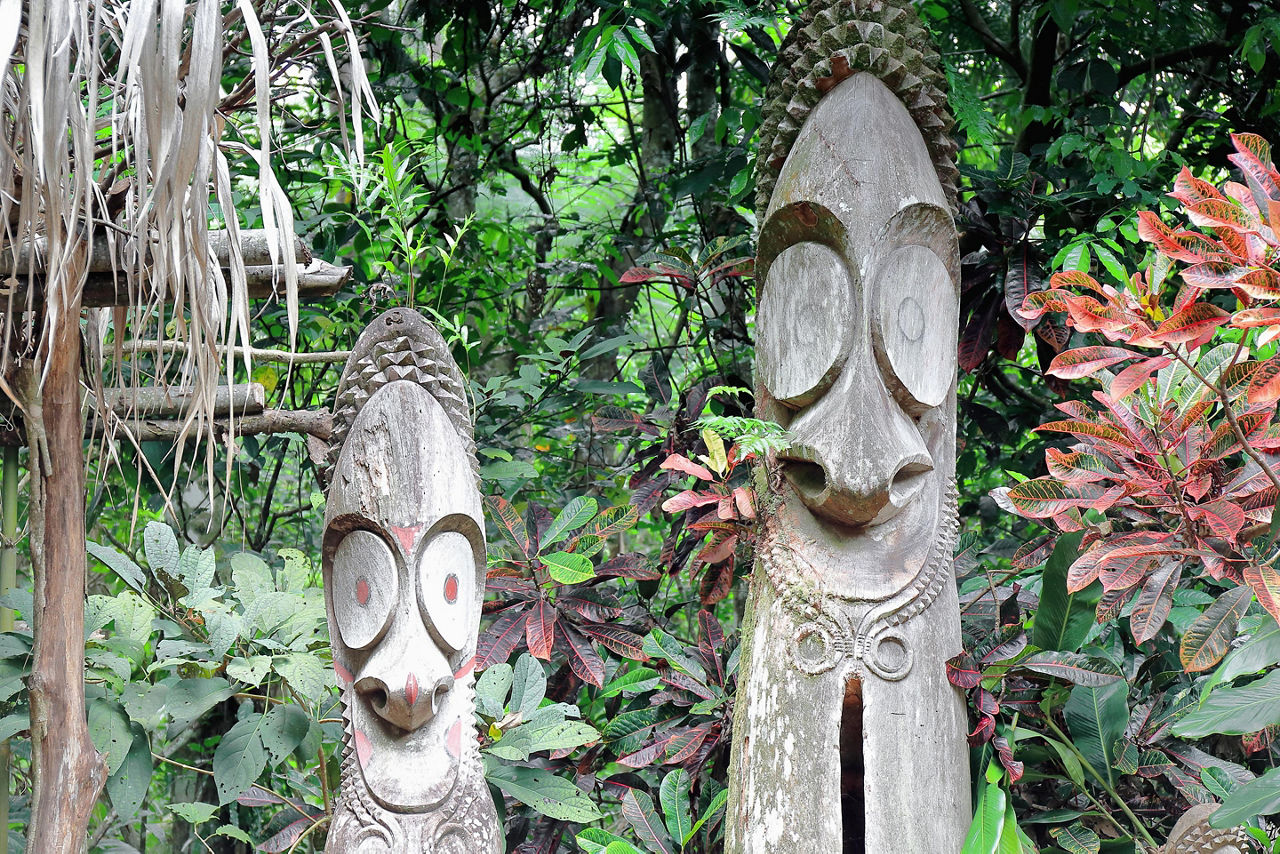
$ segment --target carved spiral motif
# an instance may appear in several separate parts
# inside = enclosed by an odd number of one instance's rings
[[[792,661],[798,669],[810,675],[817,675],[833,668],[845,657],[845,651],[841,638],[841,631],[829,617],[821,616],[816,619],[805,622],[799,625],[793,634],[789,646],[789,650]]]

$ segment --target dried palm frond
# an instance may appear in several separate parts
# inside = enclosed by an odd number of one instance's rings
[[[44,364],[53,328],[78,321],[89,259],[107,252],[121,292],[130,295],[122,307],[89,321],[90,353],[100,360],[109,339],[182,343],[144,372],[117,368],[117,386],[150,381],[181,384],[196,390],[182,434],[208,436],[217,384],[234,370],[234,353],[242,352],[248,365],[250,312],[235,191],[244,185],[231,164],[251,163],[260,215],[286,308],[292,341],[298,322],[298,268],[292,208],[273,167],[276,104],[298,86],[331,78],[344,138],[354,137],[356,152],[363,150],[362,124],[375,108],[350,17],[336,0],[94,0],[0,0],[0,281],[7,285],[8,305],[0,295],[0,387],[14,399],[13,368],[22,359]],[[222,264],[209,250],[212,201],[229,233],[229,255]],[[100,385],[103,363],[86,372],[91,381]],[[244,65],[243,80],[226,76]]]

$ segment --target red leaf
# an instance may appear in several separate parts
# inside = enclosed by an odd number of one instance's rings
[[[1253,591],[1259,602],[1278,623],[1280,623],[1280,576],[1273,567],[1250,562],[1243,568],[1243,578]]]
[[[695,559],[695,563],[717,564],[725,560],[733,555],[739,539],[737,535],[731,535],[721,539],[719,535],[715,535],[710,543],[699,552]]]
[[[977,687],[981,682],[982,677],[981,672],[972,656],[968,653],[961,653],[946,662],[946,671],[948,679],[952,684],[962,689],[967,690]]]
[[[1017,314],[1029,321],[1035,321],[1043,315],[1052,312],[1067,312],[1067,307],[1063,298],[1064,292],[1056,289],[1028,294]]]
[[[558,616],[558,612],[554,605],[546,599],[542,599],[534,605],[528,616],[526,634],[529,653],[536,658],[549,661],[553,648],[555,633],[555,626]]]
[[[1029,331],[1035,324],[1035,319],[1022,314],[1020,310],[1025,304],[1025,298],[1043,287],[1043,275],[1038,265],[1032,258],[1031,242],[1024,240],[1014,249],[1005,278],[1004,291],[1007,311],[1023,330]]]
[[[1196,341],[1213,332],[1218,327],[1230,321],[1229,313],[1218,307],[1209,303],[1194,303],[1161,323],[1148,338],[1168,344],[1172,344]],[[1191,342],[1188,347],[1199,346]]]
[[[665,763],[670,764],[678,764],[683,762],[695,753],[709,734],[712,724],[708,723],[687,729],[671,737],[666,744],[666,756]]]
[[[476,670],[483,670],[492,665],[506,662],[525,634],[525,625],[528,615],[523,606],[518,606],[502,613],[488,630],[480,636],[477,647]]]
[[[1155,637],[1166,621],[1173,605],[1173,593],[1180,581],[1183,563],[1179,560],[1171,559],[1165,557],[1156,571],[1152,573],[1139,594],[1130,618],[1131,629],[1137,643],[1141,644]]]
[[[596,577],[622,577],[640,580],[656,580],[662,577],[661,570],[651,565],[647,556],[641,553],[626,553],[614,557],[596,568]]]
[[[661,508],[666,512],[671,513],[681,512],[689,509],[719,502],[722,496],[715,493],[698,493],[691,490],[686,490],[664,501]]]
[[[1247,396],[1247,401],[1251,404],[1271,403],[1280,398],[1280,356],[1274,356],[1259,365],[1253,374],[1248,387]]]
[[[582,632],[600,643],[606,648],[632,661],[645,662],[649,660],[649,656],[643,652],[643,637],[618,625],[598,624],[584,624],[580,627]]]
[[[498,528],[504,536],[517,550],[520,555],[527,559],[531,557],[531,542],[524,522],[520,515],[508,501],[500,495],[485,496],[484,502],[499,523]]]
[[[1233,502],[1225,500],[1219,500],[1206,505],[1189,507],[1189,512],[1192,518],[1206,523],[1215,534],[1233,543],[1246,521],[1243,508]]]
[[[988,716],[982,716],[979,721],[973,732],[968,735],[968,741],[971,746],[978,746],[991,740],[995,730],[995,718]]]
[[[602,659],[588,640],[568,625],[567,621],[555,622],[555,632],[564,642],[558,646],[565,655],[573,672],[584,681],[597,687],[602,687],[604,678],[604,665]]]
[[[1113,400],[1120,401],[1145,384],[1154,373],[1171,363],[1171,359],[1163,355],[1132,364],[1121,371],[1112,381],[1108,389],[1108,394]]]
[[[1039,426],[1034,430],[1050,432],[1065,432],[1081,437],[1100,439],[1128,449],[1133,449],[1133,443],[1129,437],[1114,427],[1104,424],[1072,420],[1066,421],[1049,422]]]
[[[699,601],[702,606],[709,607],[721,601],[728,595],[732,588],[735,561],[732,555],[729,560],[715,566],[709,567],[704,574],[699,589]]]
[[[1186,205],[1191,205],[1207,199],[1224,199],[1223,195],[1210,183],[1194,177],[1188,168],[1184,166],[1175,181],[1174,191],[1167,194]]]
[[[1142,358],[1141,354],[1118,347],[1090,346],[1067,351],[1054,357],[1046,373],[1065,379],[1076,379],[1087,376],[1112,365],[1134,358]]]
[[[1080,271],[1070,270],[1055,273],[1051,276],[1050,283],[1052,288],[1073,287],[1083,287],[1105,295],[1106,291],[1094,278],[1087,273]]]
[[[736,487],[732,494],[736,504],[739,516],[744,519],[752,520],[756,518],[756,512],[754,506],[753,492],[750,488],[744,487]]]
[[[1013,752],[1006,738],[998,736],[992,740],[1001,764],[1009,773],[1011,783],[1015,783],[1024,775],[1024,763],[1013,758]]]
[[[1104,495],[1105,489],[1093,484],[1069,484],[1050,478],[1037,478],[1032,480],[1017,484],[1008,490],[1007,495],[1019,514],[1027,518],[1049,518],[1074,507],[1089,506]]]
[[[1249,272],[1249,268],[1240,266],[1226,261],[1205,261],[1183,269],[1181,274],[1184,281],[1188,284],[1201,288],[1233,288],[1241,278]]]
[[[1231,325],[1237,328],[1250,328],[1280,324],[1280,307],[1266,307],[1264,308],[1251,308],[1237,312],[1233,317]]]
[[[682,455],[678,454],[671,454],[659,467],[663,469],[679,471],[686,474],[694,476],[705,481],[715,481],[714,477],[708,469],[691,461]]]

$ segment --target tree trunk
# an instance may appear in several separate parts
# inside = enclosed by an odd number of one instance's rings
[[[40,358],[26,361],[21,370],[19,394],[29,430],[31,479],[30,522],[34,585],[34,643],[32,672],[29,683],[33,774],[34,778],[27,848],[28,854],[75,854],[85,849],[87,822],[106,779],[105,765],[90,739],[85,709],[83,672],[84,650],[84,607],[86,576],[83,435],[80,395],[80,300],[77,288],[68,287],[61,322],[52,330],[42,385]],[[80,277],[69,273],[66,282],[77,282]]]

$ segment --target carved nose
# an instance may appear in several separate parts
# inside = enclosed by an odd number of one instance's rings
[[[932,459],[926,452],[901,455],[895,460],[876,460],[857,470],[848,470],[847,466],[830,465],[814,449],[797,445],[783,453],[783,471],[799,498],[814,514],[841,525],[858,527],[883,524],[911,503],[926,485],[928,473],[933,469]]]
[[[399,729],[411,732],[420,728],[434,718],[441,708],[448,693],[453,688],[454,678],[449,675],[439,677],[433,685],[425,686],[419,685],[416,675],[411,672],[406,676],[404,685],[397,688],[389,687],[384,680],[376,676],[364,676],[355,683],[355,690],[381,718]]]

